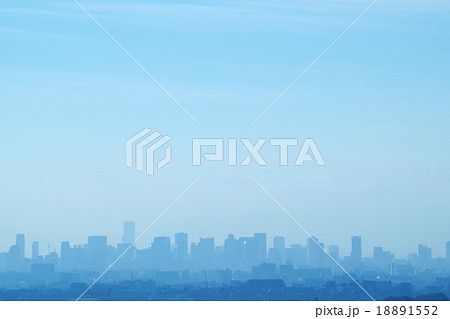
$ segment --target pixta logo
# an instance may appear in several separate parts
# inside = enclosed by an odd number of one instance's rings
[[[235,138],[224,139],[220,138],[192,138],[192,166],[201,166],[204,161],[220,161],[224,162],[229,166],[248,166],[253,162],[259,166],[266,166],[269,164],[260,152],[268,143],[271,149],[276,151],[279,155],[278,165],[283,166],[289,165],[288,152],[293,149],[296,149],[297,153],[296,159],[293,163],[294,166],[302,166],[306,161],[314,162],[319,166],[325,166],[325,162],[318,148],[313,139],[309,138],[304,140],[302,146],[298,148],[299,142],[297,138],[259,138],[254,144],[250,139],[246,138],[237,139]],[[153,176],[155,172],[155,167],[158,170],[168,164],[171,160],[171,146],[166,144],[173,138],[169,136],[164,136],[160,133],[146,128],[133,136],[126,141],[126,166],[142,172],[145,171],[149,175]],[[166,145],[164,152],[159,150]]]
[[[126,166],[131,168],[134,167],[139,171],[143,171],[145,165],[146,173],[149,175],[154,176],[154,168],[155,164],[158,170],[168,164],[171,160],[171,146],[166,146],[164,156],[160,161],[155,162],[155,152],[170,141],[173,137],[167,136],[160,137],[162,134],[156,131],[152,133],[150,129],[146,128],[133,136],[126,141]]]
[[[261,138],[253,144],[248,138],[243,138],[239,140],[244,147],[246,154],[243,160],[238,162],[238,139],[232,138],[227,140],[228,151],[227,162],[229,166],[237,166],[235,165],[247,166],[253,161],[260,166],[268,166],[267,162],[259,151],[266,145],[267,138]],[[208,161],[224,161],[224,140],[219,138],[212,139],[206,138],[194,138],[192,145],[193,152],[192,163],[195,166],[200,166],[203,158]],[[320,166],[325,166],[325,162],[320,152],[313,139],[305,139],[299,151],[294,164],[296,166],[302,166],[307,161],[311,161],[315,160],[316,164]],[[279,166],[288,166],[288,153],[289,147],[296,147],[298,144],[298,139],[292,138],[271,138],[269,142],[270,146],[278,148],[279,152]],[[204,148],[213,149],[212,153],[203,151]]]

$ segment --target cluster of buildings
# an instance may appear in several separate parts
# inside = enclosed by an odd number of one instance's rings
[[[125,222],[122,241],[115,246],[109,245],[106,236],[89,236],[86,245],[71,245],[66,241],[62,241],[59,255],[56,251],[44,255],[40,255],[39,242],[32,242],[30,259],[25,256],[25,236],[21,234],[16,235],[16,243],[6,252],[0,253],[0,289],[15,289],[39,286],[64,288],[76,284],[87,284],[93,280],[116,260],[120,258],[102,279],[102,283],[115,284],[137,280],[152,281],[157,288],[163,285],[191,285],[215,287],[229,287],[239,282],[243,283],[253,280],[282,280],[282,287],[302,287],[302,289],[322,289],[344,285],[351,287],[351,279],[343,271],[339,265],[351,273],[356,280],[376,283],[375,287],[390,287],[391,294],[394,286],[407,295],[412,295],[415,288],[425,292],[430,287],[441,287],[440,292],[447,291],[450,286],[450,241],[446,245],[447,258],[432,258],[431,248],[420,244],[417,253],[410,253],[407,259],[396,259],[393,253],[380,247],[374,247],[372,257],[363,257],[361,236],[351,236],[351,255],[341,256],[338,245],[330,245],[326,250],[324,244],[314,237],[308,238],[305,245],[297,244],[287,245],[284,237],[276,235],[270,248],[266,233],[256,233],[248,237],[236,237],[230,233],[222,245],[218,245],[213,237],[200,238],[198,242],[190,243],[188,233],[176,233],[172,242],[170,237],[155,237],[148,248],[137,249],[133,244],[136,238],[134,222]]]

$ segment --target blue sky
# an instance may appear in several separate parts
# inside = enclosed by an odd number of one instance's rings
[[[0,5],[0,141],[2,148],[0,163],[0,212],[1,216],[0,251],[13,244],[15,232],[27,233],[27,241],[40,240],[44,252],[58,246],[61,239],[81,244],[90,234],[108,234],[112,245],[120,240],[122,220],[135,220],[139,231],[143,230],[198,176],[200,181],[143,240],[139,246],[147,246],[152,236],[188,231],[195,241],[199,235],[214,235],[220,245],[227,234],[245,235],[257,232],[286,235],[289,242],[304,242],[306,237],[251,181],[252,176],[264,186],[312,233],[328,244],[338,244],[344,254],[348,252],[351,235],[362,235],[365,255],[370,254],[373,245],[380,245],[403,256],[421,242],[430,245],[437,255],[444,255],[444,241],[449,241],[450,175],[449,91],[450,7],[449,1],[380,1],[263,118],[252,128],[251,123],[287,87],[370,5],[371,1],[152,1],[79,1],[199,122],[197,127],[72,1],[6,1]],[[252,139],[278,137],[314,138],[328,166],[270,167],[228,167],[223,163],[211,163],[197,168],[190,164],[191,141],[193,137],[247,137]],[[125,140],[146,126],[172,136],[173,161],[152,178],[125,167]],[[269,159],[277,154],[266,149]]]

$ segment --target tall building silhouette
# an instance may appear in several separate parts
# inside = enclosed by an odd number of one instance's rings
[[[171,246],[170,241],[170,237],[155,237],[151,246],[151,251],[152,263],[155,267],[160,268],[166,267],[170,265],[170,258],[171,254],[170,247]]]
[[[324,244],[319,242],[319,239],[313,236],[311,238],[307,238],[307,243],[308,263],[311,265],[316,266],[320,266],[323,264],[324,258],[324,254],[323,247],[324,249]]]
[[[267,257],[267,238],[266,233],[254,233],[254,237],[256,241],[257,245],[257,261],[260,263],[265,262]]]
[[[34,261],[38,258],[39,254],[39,242],[37,241],[33,241],[32,246],[32,260]]]
[[[97,270],[104,269],[107,265],[107,236],[88,236],[88,242],[86,256],[86,260],[90,260],[88,264],[90,269]]]
[[[20,260],[25,258],[25,235],[23,234],[17,234],[16,237],[16,244],[18,251]]]
[[[244,251],[244,263],[246,267],[250,267],[254,265],[258,264],[258,249],[257,240],[253,237],[240,237],[239,240],[243,243]]]
[[[132,244],[135,240],[135,222],[133,221],[125,221],[123,225],[123,232],[122,243]]]
[[[286,262],[286,252],[285,237],[279,236],[275,236],[273,239],[273,247],[278,251],[280,258],[280,263],[282,264]]]
[[[307,265],[308,259],[307,247],[298,244],[294,244],[290,246],[292,247],[286,249],[286,263],[289,264],[297,266],[303,265]]]
[[[234,269],[240,267],[243,259],[243,253],[244,255],[243,247],[243,243],[235,238],[233,234],[229,234],[227,238],[224,242],[224,261],[226,266],[231,268]]]
[[[62,268],[65,269],[70,267],[72,263],[72,252],[70,247],[70,243],[68,241],[65,241],[61,242],[61,248],[60,263]]]
[[[352,236],[351,241],[351,259],[353,263],[358,264],[362,262],[362,253],[361,236]]]
[[[209,237],[205,238],[200,238],[198,244],[191,243],[191,256],[195,266],[202,268],[210,267],[212,265],[215,253],[214,247],[214,237]]]
[[[176,253],[176,257],[177,261],[182,263],[187,260],[188,254],[188,234],[186,233],[176,233],[175,235]]]
[[[269,262],[277,264],[284,264],[286,261],[286,241],[284,237],[280,236],[276,236],[274,237],[273,238],[273,248],[269,248]]]
[[[432,255],[431,248],[430,248],[423,244],[419,244],[418,247],[418,262],[424,264],[428,263],[431,261]]]
[[[93,251],[97,251],[106,249],[107,243],[107,237],[105,236],[88,236],[88,248]]]
[[[358,298],[368,298],[355,295],[355,285],[342,284],[350,279],[338,268],[341,263],[378,298],[405,296],[413,298],[431,293],[444,301],[450,290],[448,275],[450,264],[440,257],[432,258],[431,249],[422,244],[418,246],[418,252],[401,259],[396,259],[393,253],[380,247],[373,247],[373,255],[362,259],[361,236],[351,236],[351,253],[341,257],[337,245],[327,245],[328,253],[337,263],[332,260],[323,249],[325,245],[315,237],[307,238],[306,245],[294,244],[286,247],[286,238],[274,235],[273,242],[267,243],[266,233],[255,233],[250,236],[237,238],[230,233],[222,245],[216,245],[213,237],[201,238],[188,249],[188,233],[175,233],[175,242],[171,243],[172,237],[154,237],[151,242],[142,243],[142,247],[135,247],[129,243],[119,243],[115,246],[109,245],[107,236],[89,236],[86,244],[71,246],[68,241],[61,242],[60,255],[54,250],[39,254],[39,242],[32,242],[31,258],[24,257],[25,235],[17,234],[15,244],[10,247],[8,252],[0,252],[0,300],[9,294],[5,289],[27,289],[38,298],[66,295],[68,299],[81,292],[111,265],[115,266],[96,288],[85,296],[94,300],[100,296],[108,300],[117,296],[126,300],[132,298],[182,300],[208,300],[213,297],[222,300],[252,300],[257,297],[269,300],[272,296],[278,301],[283,294],[288,300],[299,298],[327,300],[331,297],[341,300],[354,295]],[[446,258],[450,258],[450,240],[446,245]],[[124,227],[124,239],[128,230]],[[267,256],[263,253],[269,248]]]
[[[339,248],[337,245],[330,245],[328,251],[330,255],[334,260],[339,261],[340,257]],[[331,260],[331,261],[333,264],[335,263]]]
[[[381,247],[374,247],[373,252],[373,264],[376,266],[384,269],[387,270],[391,269],[391,266],[394,260],[394,253],[393,255],[390,251],[386,251]]]

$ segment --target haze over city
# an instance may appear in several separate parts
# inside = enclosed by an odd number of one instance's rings
[[[394,253],[380,246],[374,247],[372,256],[363,256],[362,251],[363,241],[361,236],[351,236],[351,253],[343,256],[338,245],[326,245],[314,236],[309,237],[304,244],[298,243],[286,245],[285,237],[276,235],[271,241],[264,232],[238,237],[230,233],[222,244],[213,237],[200,237],[198,241],[190,241],[188,233],[176,233],[173,240],[167,236],[154,237],[149,245],[141,249],[134,246],[138,238],[133,220],[123,222],[123,235],[118,245],[110,245],[107,236],[89,236],[85,244],[72,244],[68,241],[62,241],[60,253],[55,252],[43,253],[38,240],[31,244],[31,258],[26,257],[25,234],[17,234],[14,245],[10,246],[7,252],[0,252],[0,300],[127,300],[447,300],[450,287],[450,241],[445,243],[446,258],[433,257],[432,249],[420,243],[416,252],[409,253],[407,259],[396,258]]]
[[[351,235],[362,235],[363,254],[370,257],[373,246],[382,246],[404,258],[422,242],[432,248],[434,256],[444,257],[450,219],[450,190],[449,77],[450,26],[448,1],[385,1],[379,2],[318,64],[255,125],[250,124],[368,6],[370,2],[350,1],[337,5],[335,1],[198,2],[190,4],[180,1],[133,2],[99,1],[83,3],[88,11],[193,114],[201,126],[195,125],[73,2],[37,1],[5,1],[0,10],[0,38],[3,50],[0,65],[0,141],[3,151],[0,160],[0,210],[1,216],[0,251],[8,251],[17,233],[26,233],[27,247],[38,240],[44,250],[58,250],[61,239],[83,244],[91,234],[107,235],[111,243],[120,243],[122,220],[136,220],[138,234],[154,221],[197,177],[201,179],[155,226],[137,247],[146,247],[154,237],[186,231],[194,239],[209,234],[222,243],[229,232],[241,237],[258,232],[285,236],[288,243],[305,242],[306,236],[250,179],[255,178],[309,231],[326,243],[340,245],[344,254],[350,253],[348,242]],[[208,162],[200,167],[192,167],[192,137],[248,138],[255,142],[260,138],[280,137],[313,138],[327,163],[323,168],[309,162],[302,167],[271,165],[263,167],[255,165],[230,167],[222,163]],[[125,140],[147,126],[172,137],[173,161],[150,177],[125,166]],[[277,154],[267,151],[265,155],[277,164]]]

